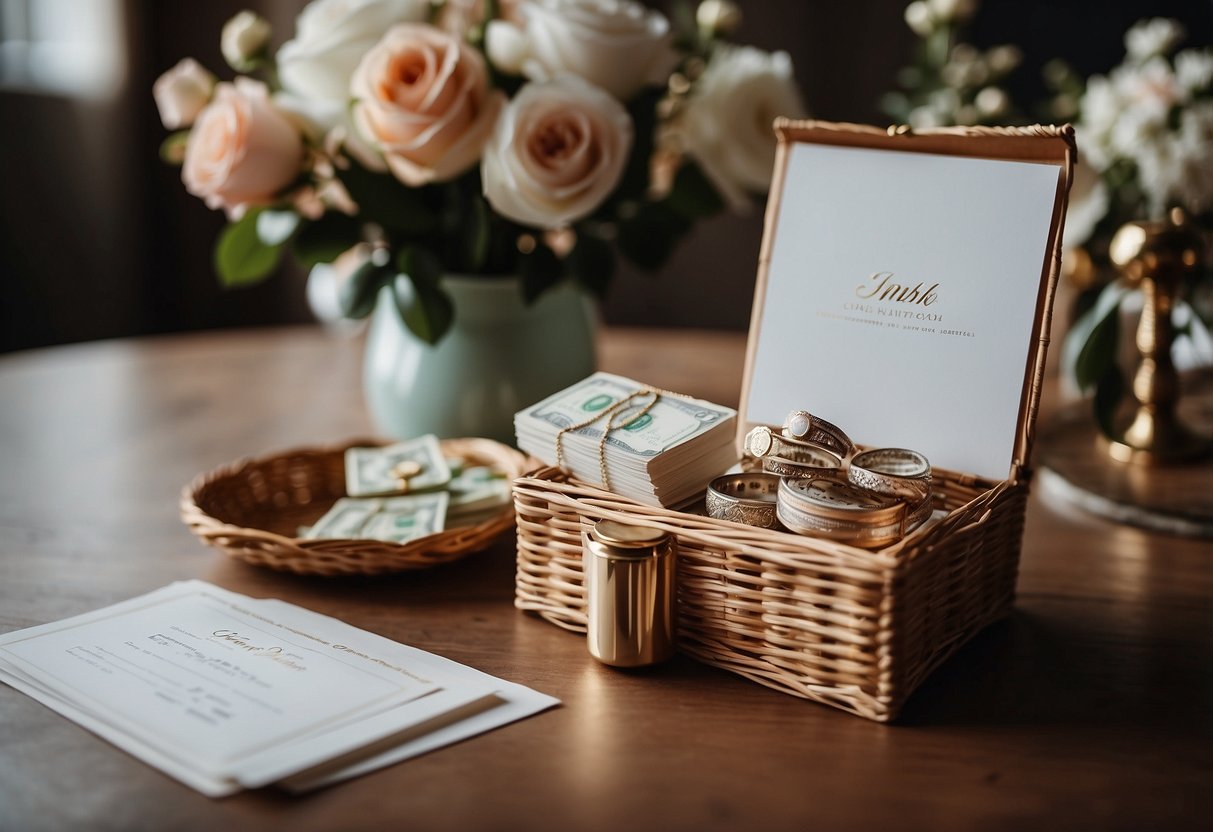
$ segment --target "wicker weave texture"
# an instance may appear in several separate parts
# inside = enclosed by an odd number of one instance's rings
[[[516,605],[574,632],[584,632],[586,623],[581,560],[581,534],[601,518],[655,526],[677,535],[679,642],[682,652],[767,686],[883,722],[894,718],[910,694],[929,673],[979,630],[1008,612],[1013,599],[1028,483],[984,483],[938,471],[935,483],[950,515],[892,547],[873,552],[827,541],[644,506],[566,478],[557,468],[545,468],[515,482],[518,535]]]
[[[202,475],[184,489],[180,505],[182,519],[201,540],[235,558],[251,564],[294,573],[323,575],[378,574],[427,568],[456,560],[483,549],[513,526],[513,513],[508,506],[495,516],[475,525],[452,529],[402,544],[370,540],[321,539],[309,540],[296,538],[298,526],[311,524],[345,494],[345,449],[385,444],[378,440],[362,440],[331,447],[302,448],[253,459],[242,459]],[[512,479],[525,472],[532,462],[516,450],[485,438],[442,440],[443,454],[463,459],[470,464],[492,466]]]

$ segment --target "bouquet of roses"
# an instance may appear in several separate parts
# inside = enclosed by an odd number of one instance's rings
[[[721,42],[740,20],[737,8],[725,0],[706,0],[676,28],[665,16],[629,0],[315,0],[302,11],[292,38],[271,55],[269,24],[249,11],[232,18],[222,32],[223,55],[240,76],[225,83],[188,58],[158,79],[154,91],[164,125],[175,132],[164,144],[164,158],[180,163],[187,190],[227,213],[230,223],[216,242],[216,269],[226,285],[249,284],[271,273],[286,250],[304,265],[330,262],[346,252],[358,262],[338,293],[344,314],[366,316],[384,287],[391,287],[405,324],[422,339],[435,343],[449,327],[454,310],[440,280],[444,274],[519,275],[527,300],[568,277],[601,294],[614,270],[616,250],[641,267],[656,268],[695,221],[730,206],[738,209],[768,187],[774,153],[773,118],[804,114],[788,56]]]

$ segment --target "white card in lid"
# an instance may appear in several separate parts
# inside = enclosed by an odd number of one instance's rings
[[[745,424],[780,424],[791,409],[806,409],[843,427],[857,444],[914,448],[925,454],[935,466],[997,480],[1006,478],[1015,456],[1018,423],[1031,361],[1038,306],[1047,284],[1045,264],[1056,202],[1066,179],[1064,165],[791,141],[777,206],[767,218],[767,268],[756,298],[741,415]]]

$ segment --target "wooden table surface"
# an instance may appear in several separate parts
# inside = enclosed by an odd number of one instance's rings
[[[0,632],[93,610],[180,579],[199,578],[242,593],[280,598],[557,696],[562,708],[300,799],[270,789],[215,801],[199,795],[12,689],[0,684],[0,830],[184,830],[905,829],[1210,829],[1213,806],[1213,546],[1121,527],[1032,499],[1028,512],[1016,613],[976,638],[919,689],[896,726],[884,726],[781,694],[682,658],[651,672],[621,672],[598,665],[586,655],[583,640],[512,608],[513,540],[452,566],[424,573],[369,579],[301,578],[245,566],[199,544],[177,518],[178,491],[194,474],[243,455],[364,435],[371,431],[360,398],[360,344],[309,327],[99,343],[0,356]],[[737,402],[744,339],[732,334],[614,330],[602,335],[601,366],[729,405]]]

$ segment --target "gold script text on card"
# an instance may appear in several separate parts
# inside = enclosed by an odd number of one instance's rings
[[[924,290],[922,281],[913,287],[904,286],[891,282],[894,276],[893,272],[877,272],[868,277],[868,281],[875,285],[861,284],[856,287],[855,294],[864,299],[890,300],[897,302],[930,306],[938,300],[936,292],[940,284],[936,283]]]

